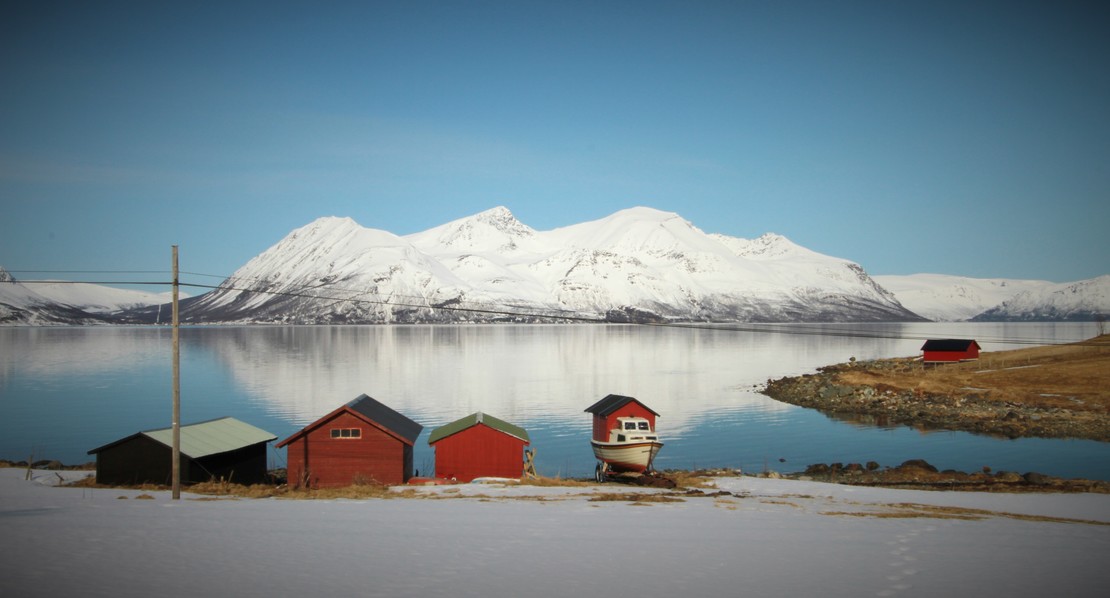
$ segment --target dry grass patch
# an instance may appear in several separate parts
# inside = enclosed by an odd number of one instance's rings
[[[884,518],[924,518],[970,520],[982,520],[994,517],[1005,518],[1025,521],[1058,523],[1081,524],[1107,526],[1110,522],[1070,518],[1021,514],[968,508],[928,505],[913,503],[897,503],[880,506],[890,510],[874,511],[829,511],[821,512],[821,515],[859,517]]]
[[[602,493],[591,496],[588,500],[591,502],[630,502],[634,504],[659,503],[666,503],[685,502],[685,499],[677,497],[672,495],[659,493],[633,493]]]
[[[523,479],[519,482],[521,486],[554,487],[586,487],[595,485],[596,482],[589,480],[574,479],[555,477],[548,477],[541,476],[531,479]]]
[[[788,501],[783,500],[771,499],[762,499],[759,501],[761,504],[782,505],[788,506],[799,509],[803,508],[799,504]]]

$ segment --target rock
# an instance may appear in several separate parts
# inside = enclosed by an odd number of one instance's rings
[[[1053,483],[1053,479],[1049,476],[1036,472],[1028,472],[1022,475],[1022,478],[1028,483],[1036,485],[1050,485]]]
[[[994,475],[994,479],[996,482],[1013,483],[1024,481],[1022,477],[1015,472],[999,471]]]
[[[935,473],[938,472],[937,468],[930,464],[926,461],[921,459],[914,459],[912,460],[908,460],[902,463],[898,468],[914,468],[923,469],[927,471]]]

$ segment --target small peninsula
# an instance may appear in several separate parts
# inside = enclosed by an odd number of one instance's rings
[[[817,373],[769,380],[762,393],[783,402],[818,410],[830,416],[883,426],[905,425],[917,428],[955,430],[1008,437],[1071,438],[1110,441],[1110,335],[1102,335],[1082,342],[982,353],[978,360],[934,365],[922,363],[921,358],[897,358],[843,363],[820,368]]]

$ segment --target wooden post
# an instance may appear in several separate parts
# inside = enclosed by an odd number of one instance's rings
[[[178,246],[174,245],[172,249],[172,313],[173,391],[172,436],[172,463],[171,467],[172,483],[172,499],[179,500],[181,479],[180,464],[180,354],[179,331],[179,285],[178,262]]]

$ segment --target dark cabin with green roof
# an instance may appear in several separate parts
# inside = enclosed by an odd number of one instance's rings
[[[181,481],[186,484],[222,479],[236,483],[249,484],[265,482],[267,473],[267,443],[276,439],[275,435],[234,418],[226,417],[180,427],[180,469]],[[135,433],[87,452],[96,456],[96,482],[105,485],[172,484],[172,427]]]
[[[530,444],[528,433],[522,428],[482,412],[477,412],[433,430],[428,441],[435,450],[435,477],[466,482],[482,477],[520,478],[523,473],[523,449]]]

